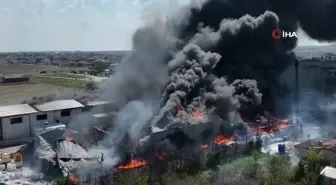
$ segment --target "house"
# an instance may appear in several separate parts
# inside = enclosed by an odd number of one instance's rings
[[[30,137],[32,134],[31,126],[32,122],[32,115],[38,112],[38,111],[34,109],[34,108],[27,104],[19,104],[17,105],[0,106],[0,140],[13,140],[28,137]]]
[[[327,140],[317,139],[311,139],[301,143],[294,145],[295,152],[297,156],[301,158],[305,158],[309,149],[314,149],[322,152],[324,159],[332,161],[336,156],[336,139]]]
[[[330,166],[326,166],[320,173],[320,175],[322,175],[326,178],[327,182],[328,185],[336,185],[336,168],[334,168]]]
[[[56,101],[51,101],[40,104],[38,104],[34,105],[35,109],[39,111],[35,116],[32,121],[36,124],[53,123],[62,123],[66,124],[70,122],[72,118],[82,113],[82,111],[85,106],[78,102],[74,100],[54,100]]]

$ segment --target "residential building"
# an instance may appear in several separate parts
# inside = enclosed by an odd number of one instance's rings
[[[61,122],[61,123],[65,124],[69,123],[71,119],[78,115],[82,113],[82,111],[85,106],[78,102],[74,100],[56,100],[54,101],[47,102],[40,104],[34,105],[35,109],[39,111],[39,112],[32,121],[36,123],[36,124],[49,123],[57,123]]]
[[[0,106],[0,140],[12,140],[28,137],[32,136],[31,125],[33,122],[32,115],[38,112],[38,111],[34,109],[34,108],[27,104],[20,104],[16,105]]]
[[[319,139],[312,139],[304,142],[294,145],[295,152],[297,156],[301,158],[305,158],[309,149],[314,149],[322,152],[324,159],[332,161],[330,160],[332,160],[336,158],[336,139],[327,140]]]

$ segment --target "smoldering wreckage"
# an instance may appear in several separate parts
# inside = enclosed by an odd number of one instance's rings
[[[336,27],[331,22],[336,16],[336,1],[324,0],[213,0],[199,2],[194,1],[188,5],[179,9],[165,21],[156,21],[137,30],[133,37],[133,51],[122,63],[114,75],[100,87],[98,98],[112,102],[118,107],[118,114],[109,114],[116,111],[109,106],[104,108],[105,116],[96,119],[89,113],[76,118],[64,129],[54,129],[41,134],[31,143],[24,147],[23,152],[35,166],[43,165],[59,167],[50,169],[64,176],[74,169],[80,172],[92,170],[103,152],[105,158],[103,164],[105,168],[116,169],[131,168],[148,164],[157,159],[172,160],[178,158],[192,158],[198,155],[200,150],[213,143],[220,145],[250,137],[256,133],[264,133],[275,132],[292,124],[292,120],[275,118],[269,114],[265,115],[265,110],[284,118],[292,114],[290,93],[280,81],[280,74],[295,62],[295,55],[292,50],[296,47],[297,37],[274,40],[271,35],[272,30],[281,29],[296,32],[300,26],[311,38],[322,41],[334,41],[336,37]],[[259,116],[263,122],[251,123]]]

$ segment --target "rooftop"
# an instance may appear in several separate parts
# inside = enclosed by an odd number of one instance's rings
[[[52,101],[36,105],[33,106],[40,111],[49,111],[60,110],[67,109],[78,108],[82,108],[85,106],[80,103],[74,100],[54,100],[56,101]]]
[[[336,179],[336,168],[330,167],[331,166],[326,166],[320,173],[320,175],[322,175],[329,178]]]
[[[16,104],[18,105],[14,105],[0,106],[0,117],[6,117],[22,115],[26,114],[37,113],[38,111],[34,109],[34,108],[27,104]]]
[[[308,140],[295,145],[294,147],[296,148],[309,149],[311,148],[328,150],[336,153],[336,139],[326,140],[310,139],[312,140]]]
[[[116,112],[111,112],[107,113],[103,113],[93,114],[92,116],[95,118],[103,118],[109,116],[116,116],[119,114]]]
[[[95,106],[109,104],[109,102],[107,101],[90,101],[86,103],[86,106]]]

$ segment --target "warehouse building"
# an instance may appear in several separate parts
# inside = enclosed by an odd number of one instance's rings
[[[47,102],[40,104],[34,105],[34,108],[40,112],[34,117],[33,122],[37,124],[42,124],[46,123],[50,124],[57,123],[62,123],[66,124],[69,123],[72,118],[82,113],[83,109],[85,106],[78,102],[74,100],[57,100],[53,101]]]
[[[31,127],[33,115],[39,112],[27,104],[19,104],[17,105],[0,106],[0,139],[3,140],[9,140],[20,139],[24,138],[29,137],[32,135]]]

